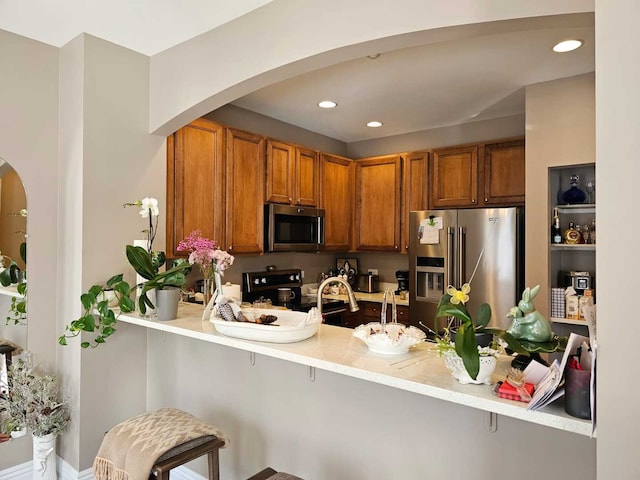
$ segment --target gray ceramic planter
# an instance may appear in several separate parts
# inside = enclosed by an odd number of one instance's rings
[[[180,298],[180,289],[175,287],[169,287],[162,289],[156,289],[156,302],[157,320],[162,321],[167,321],[177,319],[177,311]]]

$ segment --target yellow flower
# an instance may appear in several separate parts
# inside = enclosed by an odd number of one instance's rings
[[[458,290],[452,286],[447,287],[447,294],[451,295],[450,304],[457,304],[461,303],[464,304],[469,301],[470,284],[466,283]]]

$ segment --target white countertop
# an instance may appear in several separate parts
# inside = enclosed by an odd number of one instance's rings
[[[427,342],[412,348],[408,354],[387,356],[369,352],[365,344],[352,336],[354,330],[322,324],[318,333],[309,339],[297,343],[279,344],[243,340],[224,336],[218,333],[212,323],[200,320],[203,309],[201,305],[180,303],[177,320],[165,322],[141,318],[136,315],[119,315],[118,321],[184,336],[288,361],[392,387],[494,413],[587,436],[591,436],[591,422],[575,418],[566,414],[560,405],[551,405],[540,411],[528,411],[524,403],[502,399],[492,394],[492,386],[459,384],[448,372],[443,361]],[[504,356],[499,361],[494,380],[502,380],[511,358]]]
[[[14,297],[22,297],[22,295],[18,294],[16,285],[11,285],[7,287],[5,287],[0,285],[0,295],[4,295]]]

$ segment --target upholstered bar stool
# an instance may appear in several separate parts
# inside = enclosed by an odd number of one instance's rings
[[[152,479],[154,474],[157,480],[169,480],[171,470],[188,462],[206,454],[208,457],[208,480],[219,480],[219,449],[225,445],[225,441],[213,435],[200,437],[172,448],[160,457],[152,467]]]
[[[171,470],[188,462],[204,455],[208,456],[208,480],[220,480],[218,451],[229,443],[226,435],[215,427],[202,421],[191,415],[178,409],[164,408],[156,411],[142,414],[124,421],[114,427],[106,433],[93,465],[95,480],[112,480],[120,478],[157,478],[157,480],[169,480]]]

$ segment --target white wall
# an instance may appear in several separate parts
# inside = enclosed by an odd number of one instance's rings
[[[627,383],[624,393],[616,389],[625,376],[638,348],[636,302],[638,291],[634,279],[640,266],[637,238],[640,232],[635,213],[638,197],[640,137],[637,130],[640,123],[640,51],[629,40],[629,32],[635,31],[640,17],[640,3],[634,0],[623,0],[616,2],[598,0],[596,14],[596,148],[597,164],[596,181],[598,192],[597,220],[598,224],[598,254],[595,262],[598,275],[598,316],[601,320],[598,332],[600,346],[598,364],[598,413],[599,433],[597,466],[599,478],[631,479],[640,478],[640,464],[637,453],[640,442],[640,412],[637,407],[640,394],[640,385],[634,381]]]
[[[404,134],[357,142],[353,142],[348,145],[348,157],[357,159],[371,156],[452,146],[468,143],[481,142],[525,135],[525,115],[514,115],[495,119],[483,120]]]
[[[526,273],[525,284],[532,286],[540,284],[542,292],[549,292],[549,256],[548,252],[550,217],[548,168],[556,166],[581,164],[595,162],[595,78],[593,74],[582,75],[528,86],[526,90],[526,206],[525,247]],[[549,295],[542,295],[536,298],[536,308],[545,315],[549,316]],[[601,272],[596,269],[598,278]],[[598,251],[602,251],[599,244]]]
[[[58,188],[55,180],[57,175],[58,91],[58,49],[0,30],[0,64],[2,68],[0,79],[0,157],[9,162],[23,180],[27,196],[27,207],[29,211],[27,227],[29,233],[28,250],[29,295],[28,300],[29,321],[27,326],[29,348],[35,352],[37,361],[45,362],[51,369],[55,369],[55,353],[54,340],[56,332],[55,312],[57,283],[56,230]],[[24,437],[8,445],[0,444],[0,470],[27,461],[30,456],[31,447],[29,438]]]
[[[87,289],[92,283],[105,281],[112,275],[123,271],[131,283],[135,276],[124,255],[125,245],[142,236],[141,231],[148,226],[134,207],[124,209],[122,205],[148,196],[158,198],[160,205],[165,205],[166,173],[166,139],[147,134],[149,86],[149,58],[91,36],[85,36],[83,105],[82,238],[81,248],[82,270],[82,288]],[[81,353],[81,384],[79,471],[91,466],[105,431],[126,418],[146,410],[146,334],[119,324],[118,333],[106,347]],[[162,209],[154,249],[164,250],[166,210]],[[72,295],[66,301],[77,302],[79,295]]]
[[[190,121],[261,87],[318,68],[354,58],[407,46],[412,42],[431,43],[455,36],[459,38],[481,34],[475,24],[484,23],[484,28],[519,28],[516,24],[507,25],[491,22],[508,19],[593,11],[593,0],[548,0],[533,2],[526,0],[463,0],[456,2],[443,2],[439,0],[405,0],[393,2],[371,2],[367,0],[328,0],[321,2],[309,0],[275,0],[261,8],[207,33],[152,57],[150,127],[153,132],[168,135]],[[447,29],[441,27],[471,25],[471,28]]]
[[[520,480],[536,480],[545,475],[555,479],[595,479],[595,442],[586,437],[499,416],[497,433],[491,433],[487,427],[488,413],[357,379],[318,370],[314,382],[310,381],[308,367],[258,355],[253,367],[247,352],[152,330],[149,334],[149,407],[178,406],[217,426],[230,436],[230,446],[220,451],[221,478],[238,479],[246,478],[267,466],[311,480],[350,480],[373,479],[423,480],[427,479],[460,480],[496,479],[496,469],[517,472]],[[205,461],[197,461],[188,465],[202,475],[206,475]]]

